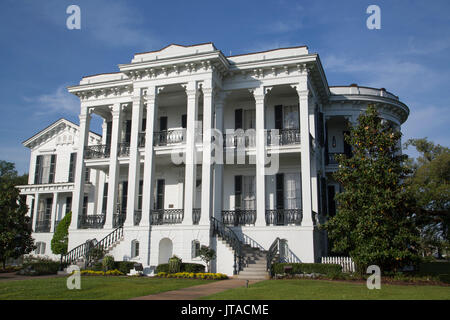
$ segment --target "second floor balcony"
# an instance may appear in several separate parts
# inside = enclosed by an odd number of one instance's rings
[[[51,224],[51,220],[47,219],[48,220],[37,220],[35,226],[34,232],[39,233],[41,233],[50,232]]]

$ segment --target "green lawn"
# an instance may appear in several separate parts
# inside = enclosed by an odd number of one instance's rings
[[[48,278],[24,280],[0,281],[0,300],[32,299],[35,300],[58,300],[62,299],[66,300],[89,299],[125,299],[188,287],[203,284],[210,283],[211,280],[171,279],[166,279],[142,277],[112,277],[90,276],[81,276],[81,290],[68,290],[66,286],[67,277]]]
[[[201,299],[220,300],[326,300],[343,299],[358,300],[385,299],[389,300],[404,299],[450,299],[450,287],[438,286],[386,285],[381,284],[381,290],[371,290],[367,289],[366,285],[361,283],[336,282],[319,280],[268,280],[253,284],[248,288],[242,287],[229,290],[206,297]]]

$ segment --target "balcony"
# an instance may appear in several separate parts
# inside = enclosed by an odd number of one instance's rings
[[[328,153],[328,156],[326,158],[326,165],[330,165],[334,166],[338,165],[338,163],[335,156],[345,154],[343,153]]]
[[[103,228],[105,221],[105,214],[100,214],[98,215],[82,215],[79,217],[80,225],[80,229],[99,229]]]
[[[158,132],[154,132],[154,146],[165,146],[175,144],[185,143],[186,135],[186,129],[182,128],[184,129],[180,129],[168,130]]]
[[[184,209],[158,209],[156,210],[151,210],[151,216],[150,214],[151,224],[154,225],[174,224],[178,224],[182,223],[184,215]]]
[[[201,213],[201,209],[199,208],[194,208],[193,211],[193,223],[194,225],[198,225],[200,220]]]
[[[276,209],[274,210],[266,210],[266,225],[300,225],[302,220],[302,209]]]
[[[116,228],[120,226],[122,226],[126,219],[126,212],[120,212],[122,213],[114,214],[113,217],[113,227]]]
[[[282,129],[278,130],[268,130],[267,133],[267,144],[268,146],[277,145],[282,146],[289,145],[293,145],[300,144],[300,130],[298,129]]]
[[[85,159],[100,159],[109,158],[110,156],[110,146],[108,145],[91,145],[93,146],[89,146],[85,147]]]
[[[134,215],[134,226],[138,226],[142,218],[142,210],[135,210]]]
[[[129,143],[123,142],[125,143],[119,143],[118,146],[118,157],[129,157],[130,153],[130,143]]]
[[[51,222],[50,220],[37,220],[35,226],[34,232],[39,233],[41,233],[50,232]]]
[[[232,226],[254,225],[256,220],[256,210],[223,210],[222,213],[222,220],[225,225]]]

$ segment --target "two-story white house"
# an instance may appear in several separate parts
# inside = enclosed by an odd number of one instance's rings
[[[69,92],[79,97],[81,106],[79,126],[62,119],[23,143],[31,149],[29,186],[21,186],[22,193],[27,195],[35,238],[46,245],[46,251],[38,250],[37,254],[51,254],[49,247],[55,223],[69,210],[73,212],[69,235],[68,263],[82,258],[94,238],[117,260],[129,260],[142,263],[147,274],[151,274],[158,264],[166,263],[172,255],[177,255],[185,262],[201,262],[197,251],[202,244],[216,249],[217,257],[212,266],[213,271],[250,278],[265,272],[266,252],[276,247],[286,261],[317,262],[328,253],[326,234],[317,227],[335,212],[334,194],[339,192],[339,186],[330,175],[337,169],[334,154],[351,152],[351,147],[344,142],[344,134],[368,104],[375,104],[383,118],[399,129],[409,114],[409,109],[399,98],[383,89],[368,88],[355,85],[333,87],[329,86],[318,54],[310,53],[305,46],[279,49],[227,57],[211,43],[190,46],[170,45],[160,50],[136,54],[130,63],[119,65],[119,72],[84,77],[78,85],[69,87]],[[90,132],[90,118],[95,114],[103,119],[102,136]]]

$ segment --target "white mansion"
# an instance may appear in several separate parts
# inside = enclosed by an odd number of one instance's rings
[[[344,134],[368,104],[375,104],[383,118],[399,130],[409,114],[409,108],[395,96],[385,90],[358,86],[329,86],[318,54],[309,53],[306,46],[279,49],[227,57],[211,43],[190,46],[170,45],[160,50],[136,54],[130,63],[119,65],[119,72],[84,77],[78,85],[69,87],[69,92],[79,97],[81,105],[78,125],[64,119],[59,120],[22,143],[31,150],[29,184],[19,187],[27,200],[33,223],[33,235],[38,245],[35,253],[55,257],[50,250],[50,242],[57,224],[68,211],[73,212],[69,233],[69,253],[64,259],[70,263],[82,258],[92,247],[102,245],[116,260],[128,260],[142,263],[146,274],[152,274],[157,266],[176,254],[185,262],[203,263],[198,256],[199,246],[206,245],[216,249],[217,257],[211,266],[214,272],[246,274],[251,268],[265,270],[265,255],[276,247],[285,260],[304,262],[317,262],[328,253],[326,234],[317,227],[335,212],[334,194],[341,188],[329,175],[337,169],[334,154],[351,153],[351,147],[344,142]],[[102,136],[90,131],[90,121],[94,115],[103,119]]]

